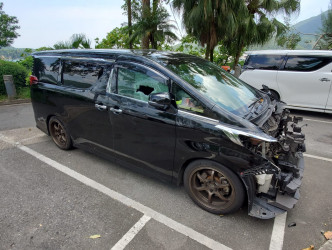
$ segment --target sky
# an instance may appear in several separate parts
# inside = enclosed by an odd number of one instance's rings
[[[106,37],[106,34],[116,27],[120,27],[122,23],[126,22],[127,18],[123,13],[121,6],[125,0],[29,0],[0,0],[4,4],[3,9],[7,14],[18,17],[20,28],[18,31],[20,37],[14,40],[13,47],[20,48],[37,48],[45,46],[51,46],[60,41],[67,41],[72,34],[83,33],[92,41],[94,47],[94,39],[98,37],[101,39]],[[327,10],[331,0],[301,0],[301,9],[299,13],[292,16],[291,21],[293,24],[319,14]],[[181,18],[177,17],[178,23]]]

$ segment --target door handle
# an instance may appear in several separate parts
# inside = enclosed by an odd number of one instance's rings
[[[121,114],[122,112],[122,110],[121,109],[113,108],[108,109],[113,112],[115,114]]]
[[[331,80],[327,78],[322,78],[318,80],[321,80],[319,81],[325,82],[329,82]]]
[[[96,108],[101,111],[108,109],[107,108],[107,106],[105,105],[99,104],[95,104],[95,108]]]

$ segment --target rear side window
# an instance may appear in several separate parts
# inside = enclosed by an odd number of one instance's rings
[[[89,88],[96,84],[98,80],[103,74],[104,67],[97,62],[81,61],[69,61],[65,60],[63,67],[63,80],[62,82],[64,86],[66,86],[83,89]]]
[[[322,67],[323,67],[328,64],[332,61],[331,58],[327,57],[322,57],[316,56],[318,57],[310,56],[288,56],[288,58],[284,68],[284,70],[291,71],[312,71],[317,70]]]
[[[57,84],[59,72],[60,63],[60,59],[56,57],[35,57],[34,59],[33,70],[33,74],[38,78],[40,82],[53,84]]]
[[[272,70],[278,70],[283,60],[284,56],[282,55],[249,55],[244,65],[244,68],[253,69]]]

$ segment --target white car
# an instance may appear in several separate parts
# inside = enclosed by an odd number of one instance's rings
[[[269,87],[273,95],[286,103],[289,108],[321,112],[332,113],[332,92],[331,88],[332,72],[332,51],[314,50],[266,50],[264,51],[252,51],[246,52],[248,56],[245,62],[240,78],[244,81],[258,89],[263,89],[263,84]]]

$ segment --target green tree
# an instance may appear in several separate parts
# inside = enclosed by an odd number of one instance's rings
[[[300,6],[300,0],[285,0],[281,1],[275,0],[247,0],[242,2],[244,3],[246,8],[242,9],[236,16],[236,32],[234,36],[229,36],[224,41],[225,46],[230,48],[228,49],[234,52],[233,56],[234,58],[234,65],[237,65],[242,52],[245,47],[249,47],[250,45],[263,44],[267,42],[273,35],[279,36],[284,33],[287,29],[285,25],[275,18],[276,14],[284,14],[287,16],[299,10]]]
[[[14,16],[10,16],[5,13],[2,9],[3,8],[3,4],[4,3],[0,2],[0,48],[3,47],[11,45],[13,43],[14,39],[18,37],[20,35],[15,31],[20,28],[17,24],[18,24],[18,19]]]
[[[205,58],[213,62],[213,57],[214,49],[223,38],[227,36],[233,36],[236,30],[236,17],[239,12],[243,12],[244,10],[243,0],[208,0],[204,1],[186,0],[175,0],[172,2],[174,9],[183,12],[182,20],[188,34],[197,38],[200,42],[202,46],[206,46]]]
[[[127,10],[128,14],[127,12],[128,20],[128,34],[130,38],[132,34],[132,15],[131,0],[127,0]],[[129,49],[133,49],[133,41],[129,41]]]
[[[119,28],[117,27],[111,31],[112,32],[107,33],[106,38],[104,38],[100,41],[98,40],[100,39],[96,38],[96,48],[102,48],[117,49],[130,48],[128,26],[126,26]],[[131,44],[132,48],[138,49],[140,45],[138,39],[134,39],[136,40],[132,40]]]
[[[73,34],[68,41],[62,41],[55,44],[54,43],[54,48],[57,49],[87,49],[91,48],[91,41],[87,38],[85,34]]]
[[[28,48],[27,47],[21,55],[21,56],[23,58],[16,62],[26,68],[29,72],[31,74],[33,63],[33,56],[32,58],[31,54],[33,51],[32,49]]]
[[[54,50],[54,48],[46,46],[42,46],[44,47],[37,48],[36,51],[43,51],[50,50]]]
[[[328,11],[326,15],[322,15],[322,25],[321,34],[319,38],[313,47],[314,48],[322,49],[326,49],[328,50],[332,49],[332,2],[331,0]]]
[[[221,66],[224,65],[229,65],[232,57],[233,52],[229,50],[229,48],[224,45],[222,40],[221,42],[219,42],[215,49],[214,55],[214,59],[213,60],[216,64]]]
[[[135,42],[129,39],[130,36],[131,38],[133,31],[133,29],[132,24],[138,20],[138,17],[140,12],[141,6],[141,2],[138,0],[125,0],[123,5],[121,7],[124,11],[123,15],[127,15],[128,19],[127,28],[128,35],[128,39],[129,49],[133,49],[134,47],[133,43]]]
[[[194,37],[190,35],[187,35],[181,39],[181,43],[180,44],[175,50],[176,51],[193,55],[201,57],[204,57],[205,53],[205,49],[200,45],[199,41]]]
[[[138,9],[136,6],[136,13],[133,14],[135,24],[133,24],[133,33],[131,37],[130,36],[130,41],[137,39],[137,38],[141,40],[141,49],[149,49],[151,44],[151,48],[156,49],[161,48],[164,43],[169,43],[178,38],[177,37],[172,30],[177,28],[172,24],[170,24],[171,21],[169,19],[170,15],[162,4],[161,1],[155,0],[152,1],[152,6],[150,6],[150,0],[142,0],[142,1]]]
[[[138,21],[138,24],[135,25],[136,31],[134,34],[135,35],[129,39],[133,39],[134,37],[141,36],[141,45],[142,49],[149,49],[149,30],[151,26],[149,25],[152,23],[149,23],[148,19],[151,15],[150,2],[150,0],[142,0],[142,8],[141,15]]]
[[[287,17],[285,19],[286,30],[277,38],[277,42],[278,46],[284,47],[292,50],[296,48],[297,44],[301,41],[301,37],[299,32],[295,33],[293,29],[290,24],[290,19],[291,18]]]

